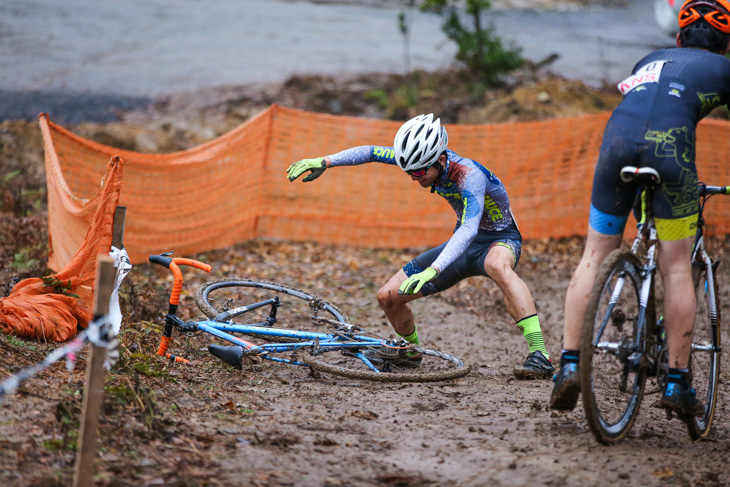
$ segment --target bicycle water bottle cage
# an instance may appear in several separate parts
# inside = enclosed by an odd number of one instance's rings
[[[661,177],[657,171],[649,167],[639,168],[632,166],[624,166],[620,172],[621,181],[628,183],[634,182],[640,185],[650,187],[658,186],[661,182]]]

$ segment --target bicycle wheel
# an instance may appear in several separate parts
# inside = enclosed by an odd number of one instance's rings
[[[372,370],[359,358],[352,353],[341,349],[317,353],[313,353],[311,349],[297,351],[297,358],[306,364],[314,371],[355,379],[359,379],[382,382],[432,382],[456,379],[467,375],[470,371],[470,366],[464,364],[462,360],[456,356],[431,349],[416,347],[423,357],[420,366],[415,368],[395,365],[387,360],[374,364],[379,370]],[[382,350],[384,356],[389,355],[388,347],[367,347],[371,349]]]
[[[708,279],[707,266],[703,263],[693,265],[693,282],[695,286],[697,310],[692,347],[690,358],[690,367],[693,385],[699,399],[703,402],[705,409],[701,417],[686,419],[689,435],[694,440],[707,437],[710,431],[714,417],[717,399],[720,364],[720,323],[717,283],[714,279]]]
[[[610,253],[602,265],[594,285],[586,312],[582,333],[579,370],[583,405],[587,422],[597,441],[606,444],[618,442],[627,436],[638,414],[647,374],[645,368],[640,366],[646,333],[637,336],[640,326],[640,263],[634,254],[620,249]]]
[[[222,312],[253,304],[269,299],[278,298],[280,305],[275,311],[275,321],[271,321],[272,305],[266,305],[226,319],[235,324],[260,324],[267,323],[278,328],[307,331],[321,331],[321,327],[311,319],[314,315],[342,322],[348,322],[346,314],[337,306],[311,294],[283,285],[269,282],[234,278],[206,282],[196,292],[195,300],[198,307],[207,317],[213,319]],[[275,337],[266,337],[270,341],[277,341]],[[291,341],[285,338],[278,341]]]

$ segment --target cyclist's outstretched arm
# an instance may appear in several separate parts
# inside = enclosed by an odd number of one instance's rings
[[[322,175],[327,168],[339,166],[345,166],[358,165],[373,162],[385,163],[395,165],[394,151],[392,147],[384,147],[372,145],[366,145],[351,148],[331,155],[309,159],[303,159],[292,164],[287,170],[287,176],[290,181],[293,181],[306,172],[310,170],[310,174],[303,179],[303,182],[307,182],[312,181]]]

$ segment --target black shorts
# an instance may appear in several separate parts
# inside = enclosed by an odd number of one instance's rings
[[[521,254],[522,238],[516,227],[512,226],[506,230],[494,232],[479,231],[476,237],[463,254],[441,272],[436,279],[428,282],[421,288],[421,293],[425,296],[444,291],[464,279],[479,275],[489,277],[485,270],[484,264],[487,254],[492,247],[499,245],[506,246],[513,254],[513,270],[516,266]],[[438,258],[446,243],[429,250],[420,255],[402,268],[408,277],[421,272],[431,265]]]
[[[590,225],[594,230],[607,235],[621,234],[637,193],[637,185],[624,183],[620,178],[620,171],[623,166],[651,167],[661,175],[662,182],[655,192],[652,202],[659,238],[663,240],[677,240],[694,235],[699,205],[699,192],[695,156],[695,130],[690,127],[677,127],[662,131],[647,129],[633,121],[633,117],[621,114],[614,114],[605,131],[600,153],[594,176],[591,203]]]

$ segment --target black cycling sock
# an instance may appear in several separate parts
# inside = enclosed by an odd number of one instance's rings
[[[668,370],[668,382],[686,384],[690,384],[689,377],[688,369],[670,368]]]
[[[560,364],[561,368],[567,363],[575,363],[575,364],[579,363],[580,355],[580,351],[568,350],[562,350],[560,358]]]

